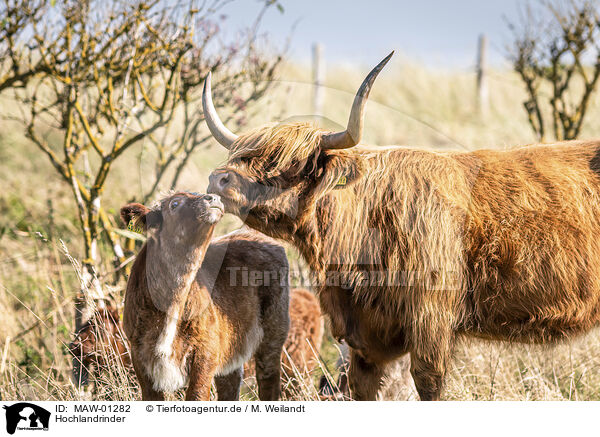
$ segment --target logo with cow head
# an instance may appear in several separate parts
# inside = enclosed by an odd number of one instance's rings
[[[14,434],[16,430],[48,430],[51,413],[45,409],[32,403],[21,402],[8,406],[4,406],[6,418],[6,429],[9,434]]]

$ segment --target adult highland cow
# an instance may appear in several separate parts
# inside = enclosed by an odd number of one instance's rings
[[[317,276],[321,308],[331,317],[333,333],[351,345],[350,387],[355,399],[374,399],[387,364],[410,352],[412,376],[421,400],[438,400],[455,340],[458,334],[520,342],[555,342],[589,330],[600,321],[600,142],[574,142],[516,148],[511,150],[437,153],[398,147],[370,148],[357,145],[361,139],[365,101],[375,78],[389,59],[389,55],[366,78],[355,97],[346,131],[331,134],[304,122],[262,127],[238,138],[221,123],[211,102],[210,76],[206,79],[203,102],[206,121],[216,140],[230,150],[228,163],[211,174],[209,192],[220,194],[228,211],[241,217],[252,228],[295,244]]]

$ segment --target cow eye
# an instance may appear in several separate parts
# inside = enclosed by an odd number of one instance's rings
[[[173,199],[170,204],[170,208],[173,210],[179,206],[181,202],[180,201],[179,199]]]

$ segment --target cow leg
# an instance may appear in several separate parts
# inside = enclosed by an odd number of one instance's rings
[[[444,375],[445,374],[444,370],[440,369],[438,364],[434,362],[418,357],[411,356],[411,373],[418,393],[421,401],[436,401],[440,399]]]
[[[348,382],[352,398],[358,401],[370,401],[375,400],[380,387],[385,370],[385,366],[370,360],[364,351],[360,351],[350,348],[350,365],[348,373]]]
[[[446,371],[451,355],[453,340],[452,334],[442,335],[429,345],[423,342],[416,348],[411,351],[411,373],[419,396],[422,401],[439,400],[440,398]]]
[[[243,373],[243,367],[234,371],[228,375],[215,377],[215,383],[217,391],[219,401],[238,401],[239,399],[240,390]]]

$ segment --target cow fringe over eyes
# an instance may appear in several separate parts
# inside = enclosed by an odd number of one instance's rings
[[[324,131],[310,123],[304,123],[278,124],[267,125],[239,137],[232,145],[230,155],[231,160],[251,159],[253,163],[251,167],[253,173],[260,177],[277,175],[282,172],[288,170],[298,163],[304,162],[314,156],[319,149],[319,145]],[[260,164],[270,163],[274,165],[265,166]],[[261,157],[257,160],[253,160],[254,157]],[[269,159],[264,159],[267,155]]]

